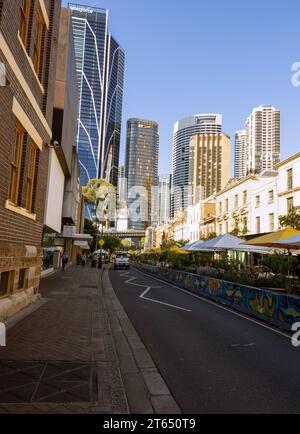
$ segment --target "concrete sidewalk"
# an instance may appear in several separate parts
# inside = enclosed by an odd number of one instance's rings
[[[43,298],[47,300],[39,309],[8,330],[7,347],[0,349],[0,413],[48,413],[128,413],[128,406],[108,317],[101,287],[101,270],[73,266],[65,272],[60,272],[42,281],[40,291]]]
[[[0,413],[96,413],[100,414],[135,413],[181,413],[173,398],[118,300],[110,283],[107,269],[102,270],[74,266],[42,280],[40,290],[43,302],[38,309],[9,329],[7,339],[7,347],[0,347]]]

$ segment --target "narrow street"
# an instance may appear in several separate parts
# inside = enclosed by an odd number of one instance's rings
[[[232,312],[183,292],[166,283],[162,282],[131,267],[130,272],[110,270],[110,276],[115,292],[161,373],[175,399],[184,413],[298,413],[300,409],[300,381],[299,376],[300,350],[293,347],[289,338],[258,323],[250,321]]]

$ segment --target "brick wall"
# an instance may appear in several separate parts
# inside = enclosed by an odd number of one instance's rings
[[[21,0],[0,0],[0,37],[4,39],[7,44],[0,45],[0,62],[4,63],[6,68],[7,82],[7,87],[0,87],[0,284],[2,278],[9,276],[8,285],[6,280],[4,292],[2,287],[0,293],[0,321],[12,315],[37,299],[41,270],[41,263],[42,251],[41,247],[43,228],[47,181],[48,177],[49,145],[51,141],[51,135],[47,127],[51,128],[52,123],[57,50],[60,16],[61,0],[44,0],[45,7],[49,18],[49,29],[43,29],[42,44],[41,66],[37,76],[33,70],[33,63],[34,43],[37,22],[36,20],[39,0],[32,0],[29,24],[29,38],[25,48],[18,35],[20,23],[20,10]],[[33,205],[32,214],[36,214],[36,219],[29,218],[24,211],[26,198],[26,185],[29,163],[28,140],[23,148],[23,159],[21,169],[21,186],[17,204],[19,208],[12,210],[7,209],[6,203],[9,197],[12,153],[15,140],[15,130],[16,118],[12,110],[14,97],[25,113],[21,115],[24,124],[29,122],[33,126],[28,129],[36,130],[43,143],[37,157],[35,185],[33,193]],[[7,45],[22,75],[18,78],[17,69],[14,65],[5,46]],[[30,93],[22,83],[22,78],[26,81],[35,102],[31,101]],[[20,280],[24,278],[24,285],[20,286]],[[34,107],[36,102],[39,108]]]
[[[51,139],[17,79],[3,54],[0,47],[0,61],[6,65],[7,77],[9,86],[0,88],[0,228],[0,243],[40,246],[42,237],[44,210],[48,169],[49,149],[45,144],[49,144]],[[6,1],[0,0],[0,9],[1,13],[0,30],[14,57],[41,110],[44,112],[48,125],[52,125],[57,46],[60,12],[60,0],[44,0],[50,22],[49,31],[44,31],[43,43],[42,83],[44,87],[43,94],[18,37],[18,32],[20,20],[20,0]],[[14,140],[15,117],[12,111],[13,96],[15,96],[43,140],[44,144],[39,159],[35,196],[34,201],[36,222],[6,209],[4,204],[8,198],[11,164],[12,147]],[[31,37],[27,45],[29,54],[33,59],[33,47],[36,23],[35,16],[38,5],[38,0],[32,0],[33,19],[30,33]],[[25,187],[23,189],[20,199],[20,205],[24,207],[25,199]],[[23,171],[27,174],[28,164],[28,159],[24,161]]]

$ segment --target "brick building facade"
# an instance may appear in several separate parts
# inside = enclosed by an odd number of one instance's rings
[[[5,82],[1,81],[0,94],[0,320],[4,319],[37,299],[40,278],[41,250],[49,154],[49,148],[52,138],[51,128],[52,124],[57,48],[61,4],[61,0],[0,0],[0,61],[2,76],[5,69]]]

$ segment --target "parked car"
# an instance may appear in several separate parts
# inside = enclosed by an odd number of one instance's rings
[[[114,269],[125,269],[129,270],[130,268],[129,258],[127,254],[119,253],[121,254],[117,254],[114,261]]]

